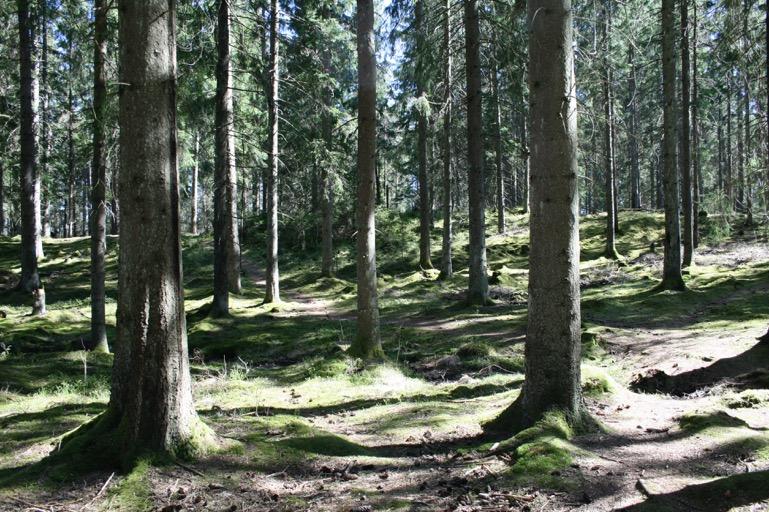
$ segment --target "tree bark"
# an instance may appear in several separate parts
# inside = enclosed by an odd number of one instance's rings
[[[191,194],[191,209],[190,228],[191,234],[196,235],[198,234],[198,221],[199,209],[198,205],[199,201],[199,173],[200,151],[200,138],[199,133],[195,130],[194,141],[194,160],[192,173]]]
[[[442,253],[440,278],[449,280],[453,275],[452,248],[452,199],[451,194],[452,172],[452,117],[453,113],[452,88],[452,68],[453,62],[451,50],[451,0],[445,0],[444,4],[443,29],[444,70],[443,119],[443,146],[442,150],[443,164],[442,196],[443,206]]]
[[[681,152],[680,156],[682,189],[683,225],[682,241],[683,245],[683,267],[691,266],[693,258],[693,213],[692,190],[691,153],[691,99],[690,95],[691,89],[691,83],[690,79],[691,67],[689,37],[689,25],[688,0],[680,0],[680,34],[681,56],[681,108],[680,112],[681,120],[680,148]]]
[[[765,59],[766,82],[767,99],[766,97],[767,132],[765,157],[766,155],[765,166],[765,205],[766,211],[769,215],[769,0],[765,4],[765,48],[766,54]],[[769,340],[769,331],[766,336]]]
[[[685,288],[681,272],[681,250],[679,186],[677,168],[677,142],[676,72],[674,7],[676,0],[662,0],[662,63],[664,107],[663,112],[663,139],[665,226],[663,276],[660,289],[681,290]]]
[[[6,222],[4,204],[5,206],[4,187],[4,168],[3,163],[4,162],[0,161],[0,236],[6,235]]]
[[[730,211],[734,208],[733,164],[732,147],[732,86],[731,71],[730,75],[727,79],[727,96],[726,101],[727,105],[726,114],[726,125],[727,129],[726,144],[726,157],[725,162],[726,166],[725,181],[725,188],[728,207]]]
[[[37,242],[40,237],[36,220],[36,203],[35,199],[37,174],[36,165],[37,152],[36,133],[37,115],[35,95],[35,75],[33,55],[34,35],[34,23],[30,15],[30,0],[17,0],[19,39],[20,116],[20,168],[19,172],[20,186],[21,234],[21,279],[18,288],[28,293],[34,293],[42,287],[38,270]]]
[[[234,122],[230,41],[230,9],[228,0],[219,0],[218,7],[217,40],[217,83],[216,98],[214,216],[214,296],[211,313],[215,316],[229,315],[229,293],[240,293],[240,250],[238,237],[237,206],[237,176],[235,167]]]
[[[698,249],[700,239],[699,232],[699,217],[701,197],[700,127],[699,122],[699,103],[698,56],[697,52],[699,23],[698,18],[697,1],[693,0],[692,4],[693,16],[693,28],[691,40],[692,66],[692,73],[691,77],[692,85],[692,107],[691,111],[692,129],[692,176],[693,180],[692,187],[692,208],[693,212],[692,223],[693,249]]]
[[[93,138],[91,216],[91,334],[89,349],[100,352],[108,353],[109,349],[107,341],[105,315],[105,274],[106,236],[106,129],[107,99],[107,78],[105,66],[106,59],[108,30],[107,26],[108,0],[94,0],[94,74],[93,97]]]
[[[491,72],[494,124],[495,163],[496,177],[496,198],[497,220],[497,231],[501,234],[505,232],[505,183],[503,169],[503,164],[501,126],[501,109],[499,93],[498,65],[495,52],[496,46],[496,38],[492,34],[492,67]]]
[[[529,311],[525,352],[525,381],[519,398],[495,420],[486,426],[488,430],[509,433],[529,427],[550,410],[561,410],[569,422],[579,422],[582,415],[580,371],[579,206],[577,150],[577,110],[572,41],[572,9],[570,0],[528,0],[529,37],[529,71],[531,146],[531,194],[529,300]]]
[[[321,214],[321,276],[326,277],[332,277],[334,272],[333,229],[333,222],[334,192],[329,172],[330,168],[329,162],[324,161],[320,163],[319,195]],[[333,94],[333,87],[329,84],[325,84],[323,92],[324,111],[322,117],[322,130],[323,142],[328,155],[333,151],[333,132],[334,118],[332,114]],[[331,51],[329,45],[324,45],[322,58],[324,70],[327,76],[332,76]],[[323,8],[322,13],[323,19],[330,20],[329,8]]]
[[[485,234],[485,192],[484,188],[482,107],[481,101],[482,93],[480,53],[480,32],[477,0],[464,0],[467,103],[467,136],[469,227],[469,264],[468,303],[482,305],[489,302]]]
[[[383,357],[380,335],[378,300],[375,237],[376,183],[376,85],[377,75],[376,68],[373,0],[357,0],[358,99],[357,212],[357,332],[349,351],[350,355],[367,360]]]
[[[614,161],[613,99],[612,88],[612,76],[609,59],[611,22],[609,0],[603,0],[602,9],[601,37],[602,41],[602,64],[603,70],[602,82],[604,117],[604,162],[605,184],[605,209],[607,214],[605,258],[613,259],[619,258],[616,248],[615,172]]]
[[[279,19],[279,5],[277,0],[271,0],[270,33],[270,49],[269,92],[268,100],[269,112],[269,167],[267,179],[268,232],[267,241],[267,265],[265,303],[280,302],[278,256],[278,234],[279,229],[278,214],[279,131],[279,111],[278,107],[279,95],[279,41],[278,37]]]
[[[115,428],[120,435],[113,447],[122,459],[129,458],[143,450],[175,453],[195,451],[207,430],[198,419],[192,402],[182,282],[177,159],[176,100],[175,0],[119,0],[120,79],[121,87],[119,115],[121,168],[119,190],[121,207],[117,333],[111,395],[107,414],[102,420],[104,426]]]
[[[40,243],[38,247],[38,257],[43,258],[42,237],[51,237],[50,210],[50,199],[49,194],[42,185],[43,177],[48,176],[48,165],[51,143],[50,115],[49,110],[50,87],[48,71],[49,67],[48,8],[47,2],[42,2],[39,6],[41,40],[41,60],[40,99],[41,103],[40,126],[40,170],[37,184],[42,203],[41,216],[41,232]]]
[[[640,135],[638,123],[637,100],[637,69],[635,61],[635,53],[633,44],[630,43],[628,53],[628,64],[630,68],[628,82],[629,99],[628,103],[629,123],[630,133],[628,134],[630,165],[631,165],[631,184],[630,191],[631,199],[630,204],[633,209],[641,209],[641,182],[640,171],[639,148],[638,139]]]
[[[419,260],[420,269],[433,269],[431,258],[431,242],[430,238],[432,223],[432,215],[429,189],[427,143],[428,121],[427,114],[423,108],[417,108],[417,149],[420,221]],[[424,58],[427,51],[424,21],[424,0],[416,0],[414,5],[415,13],[416,48],[416,94],[421,106],[422,100],[427,103],[427,95],[425,89],[425,82],[427,78],[427,73]]]

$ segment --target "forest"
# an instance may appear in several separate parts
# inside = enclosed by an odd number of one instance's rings
[[[0,511],[347,511],[768,511],[769,500],[769,1],[751,0],[0,0],[0,469]]]

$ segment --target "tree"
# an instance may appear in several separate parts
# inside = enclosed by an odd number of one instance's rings
[[[190,213],[190,230],[191,234],[196,235],[198,234],[199,198],[199,190],[200,150],[200,142],[197,130],[194,135],[194,160],[192,174],[191,192]]]
[[[579,213],[577,150],[577,110],[572,41],[572,13],[570,0],[528,0],[529,37],[529,88],[531,152],[531,195],[529,297],[529,312],[525,350],[525,381],[519,398],[496,419],[487,425],[487,430],[507,433],[529,427],[549,411],[555,409],[563,412],[570,422],[579,422],[582,415],[580,380],[580,362]]]
[[[217,80],[215,122],[215,155],[214,220],[214,299],[212,313],[216,316],[229,314],[229,292],[240,293],[240,253],[237,222],[237,175],[235,167],[234,123],[230,39],[230,0],[219,0],[218,9],[217,38],[217,61],[216,76]]]
[[[93,141],[91,207],[91,334],[89,349],[101,352],[109,352],[106,333],[105,310],[105,264],[106,242],[106,168],[107,164],[106,145],[107,83],[105,64],[107,51],[107,19],[108,7],[107,0],[94,0],[94,59],[93,112]]]
[[[106,412],[95,422],[88,425],[70,440],[74,451],[93,436],[96,443],[109,439],[108,451],[124,463],[145,450],[179,454],[203,449],[213,435],[197,417],[192,400],[182,282],[177,159],[176,96],[175,2],[167,0],[120,0],[119,7],[120,82],[122,90],[119,98],[120,151],[121,169],[119,190],[121,208],[117,332],[110,401]],[[114,431],[114,436],[103,436],[105,432]]]
[[[682,240],[683,244],[683,267],[688,267],[692,264],[694,243],[693,224],[692,180],[691,157],[691,82],[690,78],[691,72],[691,62],[690,57],[688,0],[680,0],[681,81],[681,115],[680,154],[683,217],[684,219]]]
[[[356,216],[357,220],[357,332],[349,351],[350,355],[367,360],[383,357],[380,337],[377,280],[375,232],[376,188],[376,85],[377,75],[376,68],[373,0],[357,0],[358,103],[357,206]]]
[[[278,232],[279,228],[278,213],[279,135],[279,42],[278,33],[280,12],[278,0],[271,0],[270,17],[270,37],[269,94],[268,98],[269,116],[269,167],[267,177],[267,208],[268,212],[267,265],[265,303],[280,302],[278,256]]]
[[[615,182],[614,132],[613,128],[614,118],[612,86],[612,77],[609,59],[610,44],[611,17],[609,0],[603,0],[602,7],[602,13],[603,19],[601,25],[603,52],[603,68],[602,83],[604,110],[604,151],[605,185],[605,203],[607,216],[605,257],[612,259],[619,259],[615,244],[616,233]]]
[[[322,162],[319,183],[319,189],[318,193],[320,201],[321,217],[321,274],[325,277],[332,277],[334,260],[333,243],[333,189],[329,171],[329,162]],[[327,83],[323,89],[324,114],[321,121],[323,142],[327,152],[332,151],[334,119],[331,112],[333,95],[333,87]],[[332,72],[331,51],[327,43],[322,50],[322,59],[324,71],[329,77]],[[323,8],[322,14],[324,20],[330,20],[329,9]]]
[[[449,279],[453,276],[452,253],[452,201],[451,194],[452,172],[452,82],[451,18],[451,0],[445,0],[444,15],[442,22],[443,34],[444,82],[443,109],[443,181],[442,185],[443,189],[442,199],[443,207],[442,252],[441,267],[441,279]]]
[[[505,185],[503,164],[502,139],[501,129],[502,125],[501,105],[500,96],[498,56],[496,54],[497,47],[496,36],[496,30],[492,34],[491,48],[492,52],[491,80],[492,88],[493,114],[494,143],[496,186],[497,232],[501,234],[505,232]]]
[[[485,235],[485,196],[484,185],[482,109],[481,99],[482,95],[480,52],[480,32],[477,0],[464,0],[465,46],[467,101],[467,148],[468,170],[469,224],[469,264],[468,303],[484,305],[489,301]]]
[[[38,255],[37,246],[41,236],[39,219],[39,193],[37,171],[37,143],[36,138],[37,112],[35,67],[33,58],[34,34],[34,21],[30,14],[30,0],[17,0],[19,40],[20,106],[20,167],[19,172],[20,184],[21,236],[21,279],[18,286],[20,290],[34,295],[36,299],[33,313],[44,313],[44,294],[38,270]],[[42,297],[42,309],[39,303]]]
[[[681,249],[679,191],[677,168],[676,73],[674,7],[675,0],[662,0],[661,20],[662,24],[662,73],[664,106],[663,111],[663,146],[665,221],[664,260],[663,261],[663,277],[659,288],[667,290],[683,290],[685,287],[681,272]]]
[[[427,73],[425,59],[427,50],[426,39],[426,30],[424,18],[424,8],[425,0],[416,0],[414,8],[415,12],[416,49],[417,60],[416,64],[417,106],[417,150],[420,222],[419,260],[421,269],[433,269],[431,258],[431,246],[430,235],[432,224],[432,216],[428,176],[427,140],[429,109],[429,102],[426,91]]]
[[[630,179],[631,185],[631,208],[636,209],[641,208],[641,178],[639,152],[639,128],[637,106],[637,69],[635,59],[635,54],[634,43],[631,42],[628,47],[628,64],[629,68],[628,81],[628,123],[630,131],[628,135],[628,150],[631,168],[631,175]]]

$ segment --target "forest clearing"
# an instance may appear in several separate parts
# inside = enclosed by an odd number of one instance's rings
[[[523,368],[527,272],[525,215],[513,214],[511,234],[488,237],[493,305],[472,308],[462,304],[464,277],[459,271],[451,281],[438,281],[436,272],[413,271],[416,219],[393,217],[383,239],[399,242],[404,232],[409,245],[383,243],[380,280],[383,347],[390,363],[367,369],[344,355],[354,329],[354,264],[341,262],[337,279],[318,278],[312,256],[291,256],[283,272],[286,288],[281,306],[262,305],[263,274],[260,253],[244,250],[243,294],[233,297],[232,318],[213,320],[199,314],[209,300],[211,239],[184,238],[185,290],[195,403],[200,415],[229,444],[223,451],[183,465],[139,463],[129,474],[115,474],[105,492],[98,491],[113,472],[71,467],[66,458],[50,466],[39,463],[63,434],[103,412],[109,395],[110,357],[76,350],[89,333],[87,239],[54,240],[41,271],[49,277],[48,316],[30,320],[23,300],[2,306],[9,317],[1,321],[7,353],[0,363],[4,392],[0,412],[3,509],[79,510],[93,499],[92,510],[585,510],[763,510],[769,497],[769,389],[769,347],[755,340],[766,331],[769,254],[764,233],[758,231],[703,248],[688,277],[690,289],[682,295],[652,291],[662,258],[648,249],[662,234],[660,215],[623,211],[618,249],[628,257],[622,264],[601,257],[602,216],[587,217],[582,226],[583,354],[582,386],[589,411],[602,424],[599,432],[577,433],[555,417],[514,437],[496,441],[481,438],[481,423],[492,418],[519,394]],[[658,390],[634,390],[635,380],[653,369],[675,375]],[[19,242],[6,239],[0,247],[3,268],[14,268]],[[115,292],[115,244],[108,253],[108,296]],[[115,303],[107,307],[111,337]]]

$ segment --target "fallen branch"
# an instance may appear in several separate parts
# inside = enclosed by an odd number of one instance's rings
[[[100,497],[112,480],[115,474],[114,471],[105,482],[97,493],[90,502],[83,506],[80,510],[83,511],[89,507]]]
[[[174,461],[176,465],[198,476],[205,478],[206,476],[205,474],[191,467],[185,465],[178,461]]]

